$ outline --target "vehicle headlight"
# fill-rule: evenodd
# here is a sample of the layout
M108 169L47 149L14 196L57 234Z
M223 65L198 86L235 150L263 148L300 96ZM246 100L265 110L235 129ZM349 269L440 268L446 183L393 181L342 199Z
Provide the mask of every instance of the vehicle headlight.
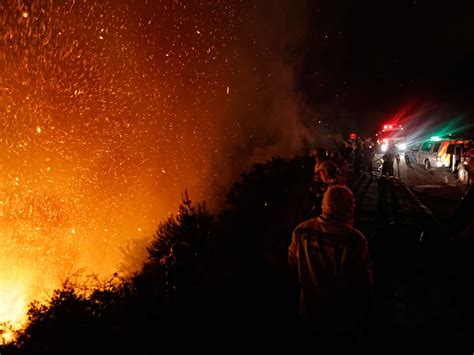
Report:
M388 144L382 144L381 148L384 153L387 149L388 147Z
M408 147L407 146L406 143L400 143L399 145L399 149L404 150Z

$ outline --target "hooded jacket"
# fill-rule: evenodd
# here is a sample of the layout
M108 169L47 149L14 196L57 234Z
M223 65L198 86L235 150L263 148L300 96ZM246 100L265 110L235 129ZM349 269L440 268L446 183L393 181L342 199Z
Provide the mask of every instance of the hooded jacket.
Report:
M372 267L366 238L362 233L352 227L352 219L354 207L352 194L347 187L337 186L328 189L323 200L323 212L321 216L304 221L295 228L288 251L288 262L290 271L298 281L299 287L299 314L311 329L321 332L336 333L354 330L371 315L374 303Z

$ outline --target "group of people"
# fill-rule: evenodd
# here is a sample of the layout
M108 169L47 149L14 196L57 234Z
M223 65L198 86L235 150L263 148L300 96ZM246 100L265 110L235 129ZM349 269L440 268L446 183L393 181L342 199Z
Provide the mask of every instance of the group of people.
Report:
M322 198L327 188L333 185L346 185L350 172L353 176L357 176L363 173L367 173L372 177L373 169L374 147L371 139L354 139L349 142L345 141L339 142L336 150L328 151L324 148L312 149L309 154L314 160L314 175L313 184L311 188L311 195L313 202L313 209L311 212L312 216L321 214L321 210Z
M349 172L349 163L337 152L328 155L324 149L312 151L315 162L313 190L314 204L312 217L302 222L294 229L288 251L288 264L291 277L298 286L298 311L303 329L312 335L335 336L355 335L372 316L374 305L374 284L371 261L366 237L354 227L355 197L346 183Z
M312 192L314 200L313 214L294 229L288 251L288 265L291 276L297 286L299 319L305 331L312 335L331 336L355 336L370 323L375 311L375 303L373 269L367 239L362 232L354 228L355 199L351 190L346 184L349 172L349 163L337 152L329 154L323 149L315 149L312 153L315 163ZM474 227L472 216L472 206L474 206L474 187L469 184L467 192L454 216L455 221L471 221L462 226L461 238L468 239L472 238ZM383 174L393 175L393 164L399 157L396 147L392 143L384 154ZM470 179L474 180L474 161L468 166Z

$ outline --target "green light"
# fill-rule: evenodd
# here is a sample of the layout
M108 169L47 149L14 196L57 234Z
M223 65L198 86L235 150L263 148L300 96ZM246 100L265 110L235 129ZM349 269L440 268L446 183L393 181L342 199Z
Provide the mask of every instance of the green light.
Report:
M438 136L433 136L429 139L432 141L439 141L442 139Z

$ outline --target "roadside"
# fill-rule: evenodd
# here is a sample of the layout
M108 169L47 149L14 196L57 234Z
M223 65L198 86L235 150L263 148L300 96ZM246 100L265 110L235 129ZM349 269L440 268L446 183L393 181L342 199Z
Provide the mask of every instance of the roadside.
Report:
M449 220L464 193L466 186L455 183L447 184L431 184L410 186L396 178L388 179L365 174L349 181L356 197L358 214L356 223L368 238L374 265L374 274L376 285L377 318L370 332L372 341L379 345L397 340L399 346L426 346L429 339L433 346L450 344L453 350L470 348L469 333L471 329L468 320L472 312L467 306L466 296L461 298L458 292L469 295L464 286L471 275L467 255L470 248L450 239L453 230ZM440 179L438 174L430 174L431 179Z
M466 191L467 185L446 185L442 186L438 185L421 185L410 187L407 186L418 198L423 204L429 207L434 217L441 221L445 221L452 215Z

